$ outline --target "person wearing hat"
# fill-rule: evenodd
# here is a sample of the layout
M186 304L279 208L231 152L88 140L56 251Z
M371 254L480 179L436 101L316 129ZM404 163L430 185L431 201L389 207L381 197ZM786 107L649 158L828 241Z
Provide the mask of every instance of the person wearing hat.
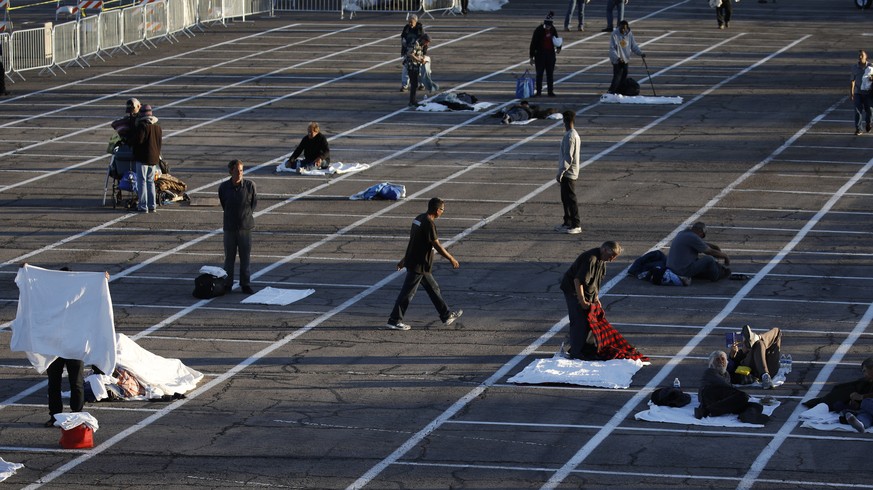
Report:
M613 76L608 93L613 94L620 93L626 82L628 74L628 62L632 53L645 59L645 55L635 41L634 36L627 21L623 20L619 22L619 28L611 34L609 56L610 60L613 65Z
M556 54L561 52L562 41L553 23L554 12L549 11L542 24L535 29L531 40L529 52L531 65L535 65L536 69L536 89L535 96L542 96L543 75L545 71L547 86L547 92L548 96L555 96L554 89L554 69L556 62Z
M114 121L113 121L112 125L123 142L128 145L132 145L131 140L133 136L136 125L136 119L141 108L141 104L139 100L135 98L131 98L126 101L125 108L125 116Z
M730 264L730 259L718 246L704 241L706 234L706 224L700 221L695 223L689 228L678 233L671 243L667 259L667 267L677 275L687 277L708 279L714 281L730 276L731 272L726 266ZM724 266L718 263L717 259L724 260Z
M409 87L409 75L406 61L409 51L417 40L424 34L424 26L420 23L417 14L410 15L407 23L404 27L401 34L401 55L402 59L401 86L401 91L406 91Z
M133 155L136 162L136 178L138 198L138 212L157 212L155 181L155 170L160 161L162 141L162 130L158 123L158 118L154 116L151 105L144 105L140 110L136 119L136 125L132 139Z
M425 57L424 48L429 39L428 34L424 34L416 40L408 51L405 63L409 78L409 106L414 108L417 104L416 92L418 88L421 69L425 62Z

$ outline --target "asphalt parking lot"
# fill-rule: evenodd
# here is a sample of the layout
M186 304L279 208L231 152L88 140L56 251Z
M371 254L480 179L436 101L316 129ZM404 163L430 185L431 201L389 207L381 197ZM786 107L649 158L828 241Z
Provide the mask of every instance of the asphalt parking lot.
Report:
M864 472L873 439L869 434L819 431L800 427L801 401L857 376L860 361L872 355L870 324L873 313L873 134L854 136L848 77L859 48L872 48L871 11L856 11L848 0L736 4L730 28L721 31L705 1L630 2L626 11L651 73L636 59L629 68L645 94L684 98L681 105L618 105L599 102L611 79L602 1L587 5L585 32L567 32L556 70L556 97L536 100L544 106L576 110L584 164L577 187L585 230L579 235L556 234L562 211L554 177L563 125L554 119L504 127L488 113L514 100L515 78L526 68L530 35L549 9L563 15L565 1L512 1L499 11L423 19L431 38L434 78L445 89L464 91L495 105L488 111L435 113L409 110L399 87L398 39L404 14L363 14L341 21L335 13L285 13L209 27L198 35L52 77L27 72L0 106L0 458L26 465L3 483L12 488L492 488L872 488ZM187 398L167 403L129 402L85 405L100 422L93 450L62 450L57 429L46 429L45 379L8 345L19 296L13 279L22 261L44 267L109 272L117 329L157 355L179 358L207 376ZM769 393L782 403L764 428L715 428L636 421L652 390L679 377L685 390L695 392L708 355L745 323L761 330L779 326L795 365L785 384ZM536 359L553 355L566 334L566 308L557 282L576 255L609 239L621 241L626 253L609 266L602 302L610 321L651 360L624 390L558 385L515 385L506 380ZM153 106L164 130L164 157L201 206L167 205L154 214L129 213L102 204L112 122L132 95ZM317 290L314 295L285 307L243 304L240 292L202 301L190 295L199 268L222 263L221 208L210 204L233 158L243 159L260 195L253 253L254 286ZM383 328L403 278L393 267L405 249L410 221L434 195L446 199L446 213L437 221L441 240L462 264L457 270L438 258L435 275L450 306L465 310L459 322L444 328L421 290L404 319L413 329L403 332ZM709 224L708 239L720 245L749 279L660 288L624 274L633 259L654 248L666 249L675 233L699 219ZM330 139L333 161L369 163L367 171L326 178L276 173L313 119ZM350 201L347 197L381 181L406 185L407 198L396 201Z

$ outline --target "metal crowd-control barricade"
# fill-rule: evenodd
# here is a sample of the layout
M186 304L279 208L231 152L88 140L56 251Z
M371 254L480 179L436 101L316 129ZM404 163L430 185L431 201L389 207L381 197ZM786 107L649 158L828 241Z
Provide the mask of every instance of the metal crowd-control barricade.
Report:
M68 66L75 63L81 67L85 67L82 63L78 61L79 55L79 22L73 21L57 25L55 25L52 31L53 53L53 66L60 70L61 72L66 73L62 65ZM50 67L44 70L51 71Z
M22 72L36 69L52 71L51 67L54 63L52 33L52 23L46 23L44 27L24 30L17 30L11 34L10 43L10 64L21 79L25 80Z

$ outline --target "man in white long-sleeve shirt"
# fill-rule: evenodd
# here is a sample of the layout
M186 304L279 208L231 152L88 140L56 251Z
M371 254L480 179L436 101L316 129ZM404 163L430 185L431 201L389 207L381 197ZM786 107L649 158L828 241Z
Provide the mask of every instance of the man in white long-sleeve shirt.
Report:
M570 234L577 234L582 232L575 189L580 167L580 152L581 140L575 128L575 112L569 110L562 113L566 132L561 142L561 157L559 161L556 179L560 186L564 217L563 224L554 229L559 232Z

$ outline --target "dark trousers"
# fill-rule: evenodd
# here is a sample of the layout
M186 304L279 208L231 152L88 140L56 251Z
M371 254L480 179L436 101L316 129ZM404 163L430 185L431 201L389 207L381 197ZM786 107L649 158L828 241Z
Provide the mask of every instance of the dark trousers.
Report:
M569 335L570 345L568 353L572 358L581 359L585 357L588 350L586 343L589 334L591 330L588 318L588 312L583 308L575 294L564 292L565 299L568 311L569 323L568 331Z
M82 411L84 404L84 377L83 379L84 363L80 360L67 359L59 357L49 365L46 371L48 378L48 402L50 415L52 415L63 412L63 403L61 395L62 389L62 377L65 366L66 368L71 391L70 408L72 412L78 412Z
M0 60L0 96L5 95L7 91L6 88L6 79L5 68L1 58Z
M554 69L556 62L556 56L554 52L545 52L543 53L538 53L535 58L536 78L536 95L541 95L543 83L543 74L545 73L547 85L547 90L550 95L554 92Z
M234 280L234 266L237 253L240 259L240 287L250 286L251 275L250 270L251 240L251 230L224 230L224 246L225 254L224 269L227 273L226 282L225 282L228 293L232 288Z
M444 321L448 318L450 313L449 308L441 296L441 292L439 286L430 272L417 272L407 269L407 274L401 289L389 318L390 322L395 323L402 320L409 305L417 290L419 284L423 284L425 290L439 314L441 320Z
M613 77L608 93L617 94L625 83L628 73L628 64L620 61L613 64Z
M719 26L726 25L730 22L732 13L732 9L731 0L722 0L721 7L716 8L717 20Z
M871 103L873 103L873 97L869 91L867 92L857 93L853 95L853 103L855 110L854 119L856 131L861 132L865 131L871 124Z
M577 180L566 177L561 178L560 189L564 215L564 225L570 228L574 228L579 227L581 223L579 215L579 211L575 189Z
M412 64L408 66L409 86L409 104L417 104L417 99L416 94L419 83L420 71L420 65L416 64Z

